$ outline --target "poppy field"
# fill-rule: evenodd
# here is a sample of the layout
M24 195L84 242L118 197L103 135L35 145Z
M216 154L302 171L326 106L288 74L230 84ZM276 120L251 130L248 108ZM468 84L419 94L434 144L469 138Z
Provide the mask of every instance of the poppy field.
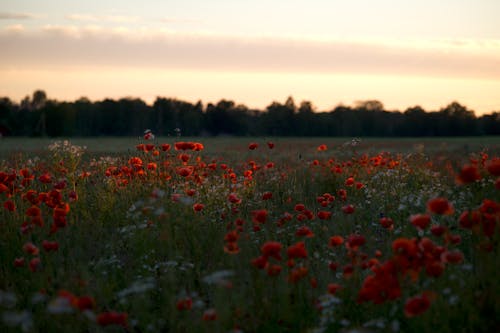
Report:
M411 332L492 332L500 330L500 249L500 150L498 142L474 144L469 141L447 146L433 141L423 143L406 141L368 142L357 139L268 139L258 138L205 140L201 138L157 138L149 131L119 152L103 139L97 143L98 149L90 149L74 142L53 140L34 151L0 152L0 332Z

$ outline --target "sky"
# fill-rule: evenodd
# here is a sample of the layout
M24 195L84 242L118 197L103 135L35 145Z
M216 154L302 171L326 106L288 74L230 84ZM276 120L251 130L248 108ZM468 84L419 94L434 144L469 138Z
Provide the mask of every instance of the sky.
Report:
M303 100L311 101L318 111L329 111L339 104L352 105L358 101L377 99L389 110L401 110L418 105L429 111L438 110L455 100L480 114L500 111L500 22L497 17L500 12L500 0L425 0L415 1L393 0L170 0L114 1L0 0L0 96L6 96L17 102L37 89L45 90L49 98L71 101L84 96L94 101L108 98L139 97L151 104L159 96L194 102L215 103L224 98L249 107L263 109L273 101L284 102L289 95L298 103Z

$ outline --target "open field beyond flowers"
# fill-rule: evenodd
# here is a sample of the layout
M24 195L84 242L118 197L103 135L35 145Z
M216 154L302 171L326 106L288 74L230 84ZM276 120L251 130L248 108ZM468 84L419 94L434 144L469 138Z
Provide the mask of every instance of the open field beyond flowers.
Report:
M0 139L0 332L453 332L492 332L500 330L500 248L500 139L369 139L156 138L147 132L144 137L125 139L76 139L69 141L18 139Z

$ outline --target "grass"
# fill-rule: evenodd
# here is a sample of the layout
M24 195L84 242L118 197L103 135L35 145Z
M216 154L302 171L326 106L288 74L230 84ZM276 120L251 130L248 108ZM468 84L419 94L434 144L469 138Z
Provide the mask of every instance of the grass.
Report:
M3 331L78 332L111 331L150 332L336 332L340 331L395 332L490 332L497 329L500 311L498 273L500 212L498 181L491 168L499 154L500 138L432 139L363 139L360 143L344 138L181 138L204 143L204 151L173 151L144 152L134 149L140 140L131 138L71 139L71 144L46 149L53 139L0 139L0 183L7 185L0 194L1 203L12 202L16 210L0 209L0 327ZM471 158L476 160L479 178L466 185L456 185L456 175ZM449 215L429 211L428 202L442 196L454 209ZM462 211L476 211L481 218L473 228L460 227L459 219ZM367 281L376 276L376 271L395 263L395 271L387 272L382 284L370 289ZM413 214L429 214L432 224L420 230L408 221ZM408 314L407 304L416 297L429 304ZM34 205L40 207L43 226L25 213ZM416 253L395 251L396 239L413 248ZM396 297L373 303L373 296L399 291ZM427 271L430 263L444 268L441 274L432 277ZM58 251L46 251L43 241L58 242ZM344 243L333 248L330 243L331 236L343 236ZM385 229L380 222L381 216L393 219L393 226ZM437 237L430 228L440 225L446 232ZM269 254L264 245L272 242L280 248ZM173 138L156 138L155 144L176 142ZM354 235L365 237L361 245L353 246ZM32 242L40 253L30 253L25 244ZM289 249L304 243L296 258ZM28 191L43 195L29 203ZM54 214L64 215L56 231ZM53 181L44 183L39 176L49 173ZM462 255L456 263L446 259L448 255ZM260 144L256 150L248 150L250 141ZM83 155L73 145L88 146ZM354 213L344 213L346 205L354 206ZM364 300L360 292L377 292ZM330 291L331 283L341 286L337 292ZM327 144L328 150L317 151L319 144ZM35 258L40 259L40 265L28 265ZM131 164L133 157L139 157L142 163ZM259 268L256 261L259 257L266 266ZM274 150L267 147L267 141L275 142ZM321 220L319 212L332 215ZM203 204L202 209L194 211L195 204ZM180 175L184 167L190 175ZM327 201L329 192L336 199ZM55 209L69 207L64 213ZM22 258L25 264L13 264ZM352 176L354 184L345 183ZM264 201L264 193L272 194Z

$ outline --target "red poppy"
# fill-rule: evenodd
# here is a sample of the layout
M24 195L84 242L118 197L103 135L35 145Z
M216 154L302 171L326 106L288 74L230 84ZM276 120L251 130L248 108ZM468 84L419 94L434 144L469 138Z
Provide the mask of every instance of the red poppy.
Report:
M258 148L258 144L256 143L250 143L248 147L250 150L256 150L254 149Z
M278 242L274 241L268 241L262 245L261 250L262 255L267 258L272 257L280 261L282 258L280 253L282 248L282 244Z
M128 317L127 313L120 313L113 311L109 312L104 312L99 314L96 319L97 323L101 326L118 325L118 326L127 327L127 321Z
M271 199L273 195L272 192L264 192L262 196L262 200L267 200Z
M33 272L39 271L41 268L41 261L39 257L34 257L36 258L31 259L29 263L29 269Z
M430 215L426 214L418 214L414 215L411 215L410 218L410 223L416 227L422 229L426 229L429 225L431 221L431 219Z
M276 264L271 264L273 265L269 265L266 270L267 274L267 275L271 276L275 276L279 275L282 269L282 267L281 266Z
M267 144L269 149L273 149L275 145L273 142L268 142Z
M297 230L295 234L300 237L307 237L309 238L314 236L314 234L309 227L305 226L303 226L298 229Z
M9 200L5 201L3 205L6 210L12 212L14 212L16 210L16 206L14 202L12 200Z
M327 220L331 218L332 214L330 211L319 211L317 214L318 218L322 220Z
M304 211L305 209L305 205L300 203L298 204L296 204L294 208L295 211L300 212Z
M429 299L424 295L418 295L416 296L411 298L406 301L404 308L404 313L406 317L412 317L420 315L427 311L431 304Z
M347 242L348 246L351 248L356 248L365 244L366 242L365 236L356 234L352 234L348 237Z
M459 173L456 178L457 183L460 184L469 184L481 179L481 175L479 174L478 169L476 165L466 165L461 168L461 169Z
M328 148L326 144L322 144L317 147L317 151L326 151Z
M239 253L240 249L236 241L231 241L233 242L226 242L225 246L224 247L224 252L230 254L235 254Z
M452 250L454 251L448 251L444 252L441 256L442 261L446 263L458 264L463 262L464 258L463 254L461 251L457 250Z
M433 225L430 230L433 235L437 237L440 237L446 232L447 228L441 225Z
M350 205L343 206L342 209L343 213L347 214L351 214L354 213L355 209L353 205L349 204Z
M35 256L39 254L39 250L33 243L29 242L28 242L23 245L23 251L28 254L33 255Z
M350 186L354 185L355 182L353 177L350 177L345 180L345 184L346 186Z
M338 290L342 288L339 284L333 283L329 283L327 287L328 293L334 295L335 295Z
M307 267L305 267L301 266L294 269L289 273L288 280L291 283L296 283L301 279L306 276L307 276L308 272L308 271Z
M91 310L95 307L95 299L89 296L81 296L83 297L78 297L74 302L74 304L80 311Z
M293 245L289 246L287 250L287 254L289 259L302 258L307 258L307 251L305 247L305 243L301 241Z
M416 240L414 239L402 238L397 238L399 239L395 239L392 243L392 249L394 254L399 255L410 257L414 257L416 255L417 251L417 247Z
M14 267L23 267L25 264L25 258L21 257L19 258L15 258L14 261Z
M183 177L187 177L191 175L193 172L193 167L179 167L181 168L177 168L176 171L177 174Z
M335 247L340 245L343 244L344 240L342 236L337 235L335 236L330 237L329 244L330 247Z
M393 227L394 223L392 219L388 217L382 217L379 221L379 222L383 228L389 229Z
M432 261L428 263L427 263L425 267L426 273L429 276L434 277L438 277L442 275L444 271L445 267L444 264L439 261Z
M236 204L240 204L242 200L239 198L238 198L237 194L233 193L231 193L230 195L229 193L228 199L231 203Z
M203 210L204 206L205 205L200 203L196 203L193 205L193 209L195 212L199 212Z
M59 246L58 242L54 241L50 242L52 241L43 240L45 241L42 241L42 246L44 249L44 250L48 252L53 251L58 251L59 247Z
M177 301L176 306L177 310L182 311L191 310L193 303L191 298L190 297L186 297Z
M493 158L487 165L487 170L491 175L496 176L500 176L500 158Z
M253 222L262 224L266 222L267 220L268 215L268 211L266 209L262 209L260 210L256 210L251 212Z
M261 255L263 256L260 256L251 260L251 264L255 267L259 269L264 269L268 264L268 259L265 255Z
M47 184L52 182L52 178L50 174L48 173L46 173L42 175L37 179L41 182Z
M454 210L453 206L451 204L446 198L439 197L429 200L427 203L427 208L429 212L440 215L449 215L453 214Z
M161 147L162 151L169 151L171 149L171 145L167 143L163 143L165 144L161 144Z
M217 318L217 314L215 309L211 308L206 310L205 310L202 316L202 320L205 321L215 321Z

